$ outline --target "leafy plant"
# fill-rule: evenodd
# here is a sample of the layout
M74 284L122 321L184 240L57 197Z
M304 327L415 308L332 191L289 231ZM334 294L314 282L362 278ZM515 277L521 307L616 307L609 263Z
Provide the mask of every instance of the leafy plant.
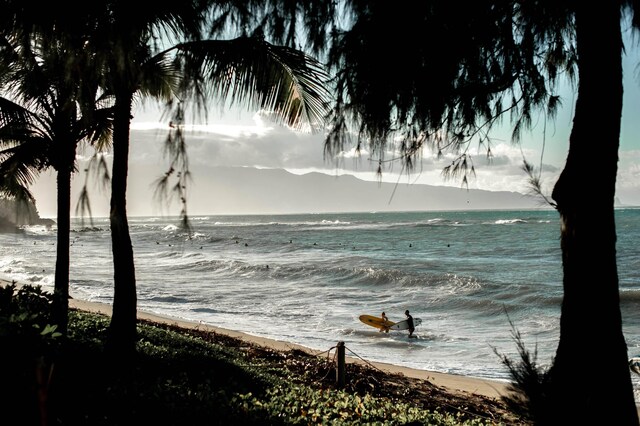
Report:
M268 390L264 399L251 394L238 395L233 400L234 405L246 411L263 412L265 417L286 419L286 424L322 424L377 425L392 424L405 425L409 424L448 425L484 425L484 421L479 419L469 420L462 420L459 415L445 414L435 411L423 410L417 405L386 398L379 398L368 395L362 396L334 389L315 389L307 386L284 383Z
M524 418L528 419L540 424L545 424L553 419L553 413L548 410L549 403L548 399L549 385L549 371L538 365L537 360L537 347L532 353L526 348L521 335L515 328L514 324L510 321L512 336L516 344L520 359L515 361L503 354L498 353L497 349L493 348L495 354L499 356L503 364L508 370L512 380L508 388L510 393L502 398L509 408Z
M26 285L19 288L13 283L0 289L0 339L3 343L3 347L15 351L19 351L24 355L42 355L55 349L61 334L56 331L57 325L51 324L51 311L52 295L42 290L41 286L34 286Z
M19 288L13 282L10 286L0 287L0 348L0 369L2 376L2 397L10 416L19 414L25 425L38 422L44 424L48 419L47 403L51 381L53 376L54 361L61 342L60 333L56 331L57 325L51 323L51 315L52 295L44 291L38 286L25 285Z
M108 330L108 316L70 310L68 350L58 366L59 384L52 392L59 396L55 401L56 416L63 424L96 424L109 425L135 423L167 425L214 424L271 425L334 424L401 425L495 425L490 419L423 409L420 404L396 398L382 397L334 389L325 385L303 381L286 367L295 361L282 354L272 353L266 358L254 356L261 350L237 339L232 339L215 333L183 329L174 326L138 321L137 358L130 370L112 368L113 360L103 349Z

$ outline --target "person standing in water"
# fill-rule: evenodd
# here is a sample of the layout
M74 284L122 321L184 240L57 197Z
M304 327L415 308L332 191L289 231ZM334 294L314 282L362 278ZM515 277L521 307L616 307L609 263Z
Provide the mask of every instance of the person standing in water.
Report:
M413 333L415 330L415 328L413 318L410 314L409 310L406 310L405 313L408 323L409 338L417 338L417 336L414 336Z
M389 332L389 324L388 326L389 320L387 316L386 316L385 312L382 312L381 317L384 323L384 326L380 328L379 332L383 332L383 331L387 333Z

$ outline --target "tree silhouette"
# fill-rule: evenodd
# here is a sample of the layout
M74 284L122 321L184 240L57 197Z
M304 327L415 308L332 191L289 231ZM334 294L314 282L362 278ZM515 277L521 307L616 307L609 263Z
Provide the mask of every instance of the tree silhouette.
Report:
M3 69L0 86L5 96L0 99L0 145L4 148L0 153L0 193L11 199L35 202L29 188L39 174L49 168L54 168L57 178L57 246L53 306L53 318L60 332L66 335L68 315L70 250L69 237L70 227L71 181L76 169L76 149L80 143L90 144L101 150L110 139L110 113L107 99L103 98L97 81L94 77L91 56L82 48L84 40L70 33L57 38L44 27L30 27L27 32L17 28L12 31L3 31L1 36L2 48L1 60Z
M560 219L564 295L561 309L560 338L554 362L548 374L544 411L538 420L557 424L608 423L613 412L619 424L638 424L638 416L633 394L619 304L614 201L622 104L622 21L631 16L633 29L638 29L637 2L507 1L460 3L440 1L402 3L349 1L342 3L345 21L330 20L331 9L315 20L314 29L331 29L324 43L317 41L318 33L310 34L309 46L326 47L327 59L334 76L336 102L333 109L332 126L326 138L326 153L332 155L349 145L366 146L382 162L399 158L411 170L426 146L438 154L451 151L459 155L445 171L450 176L464 179L474 170L467 151L473 141L485 146L490 156L492 127L504 117L511 118L514 142L530 126L537 111L553 118L561 101L556 91L561 80L577 83L577 99L566 164L551 194ZM267 1L271 11L284 10L293 26L300 12L284 6L289 2ZM384 158L394 151L394 158ZM324 10L316 3L316 11Z
M5 1L7 13L0 18L5 33L20 39L27 46L38 41L63 40L74 37L82 42L77 46L89 61L82 67L70 60L67 65L79 74L62 75L65 87L79 92L60 93L56 100L67 105L85 106L90 94L81 84L91 80L94 89L110 99L113 151L110 221L114 267L114 302L107 347L115 360L126 359L135 353L137 314L135 266L126 210L129 140L133 105L140 99L149 97L172 106L177 117L182 116L185 105L191 104L197 109L210 102L212 97L250 107L266 108L289 125L296 127L305 121L312 125L323 118L327 92L322 90L325 76L319 62L295 49L276 46L265 41L259 30L252 36L243 35L235 39L213 38L227 31L226 20L242 16L246 11L243 4L207 2L183 2L176 4L146 2L133 14L129 3L106 0L82 4L72 18L62 9L48 5L38 8L29 3ZM181 179L189 175L184 136L178 119L169 137L172 165L176 167ZM11 169L5 188L11 183L30 183L34 177L26 172L16 173ZM60 298L68 307L68 238L67 234L66 282L64 294L60 291ZM67 161L73 157L65 144L50 152L58 156L65 152ZM7 73L2 76L9 85L16 81L15 74ZM68 231L68 221L59 223L59 229ZM46 79L60 77L48 74L42 84L55 84ZM68 213L69 201L57 204ZM13 65L3 61L1 65L10 70ZM71 173L71 166L66 162L65 173ZM4 108L2 112L8 118L11 110ZM244 27L240 24L236 32L244 33ZM203 30L207 32L208 39L202 39ZM182 180L177 184L181 189L186 183ZM57 262L65 262L62 254ZM181 200L186 207L186 197Z
M126 210L129 138L132 107L138 98L152 97L173 106L175 116L182 117L185 105L202 106L213 97L248 106L265 107L294 127L301 121L323 119L326 93L321 90L324 76L318 62L294 49L275 46L265 41L259 32L254 35L231 39L201 38L201 31L209 31L208 36L218 35L227 27L219 25L231 17L236 5L211 2L185 2L178 4L150 4L138 14L132 14L128 3L106 1L107 8L96 19L96 30L92 34L96 52L102 57L107 69L105 87L114 98L113 139L113 165L110 219L114 265L114 292L113 313L109 330L108 349L117 359L126 359L135 352L137 312L135 266ZM182 191L188 175L184 138L179 117L169 138L172 162L178 164L179 179L178 188ZM221 19L206 20L212 15ZM186 208L182 209L186 224ZM181 196L184 207L187 198Z

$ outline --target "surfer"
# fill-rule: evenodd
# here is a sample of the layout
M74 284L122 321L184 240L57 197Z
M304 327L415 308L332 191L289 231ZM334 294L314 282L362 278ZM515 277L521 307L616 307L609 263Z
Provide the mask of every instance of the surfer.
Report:
M409 338L417 338L417 336L414 336L413 333L415 329L413 318L410 314L409 310L406 310L405 313L408 323Z
M387 324L389 321L388 317L386 316L385 312L382 312L381 317L384 323L384 326L380 328L380 332L384 331L384 332L388 333L389 332L389 328L387 325Z

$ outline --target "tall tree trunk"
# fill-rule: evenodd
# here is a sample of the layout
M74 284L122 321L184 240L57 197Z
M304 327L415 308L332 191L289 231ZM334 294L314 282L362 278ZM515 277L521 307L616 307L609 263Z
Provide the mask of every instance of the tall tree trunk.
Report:
M618 2L576 2L576 28L578 55L579 86L567 160L553 193L560 214L564 296L561 310L560 339L550 377L551 407L546 424L608 424L615 419L617 425L639 425L628 364L627 346L622 331L616 256L616 237L614 203L622 106L622 40L620 26L620 6Z
M52 305L52 322L58 326L57 331L66 336L68 327L69 287L70 253L70 214L71 180L71 166L67 167L63 166L57 171L57 242L54 291Z
M135 354L137 315L137 302L134 257L126 210L126 198L128 167L129 141L129 134L132 99L131 95L116 96L113 141L113 157L112 188L110 212L110 220L114 269L114 289L113 312L108 337L107 350L120 359L125 359Z

